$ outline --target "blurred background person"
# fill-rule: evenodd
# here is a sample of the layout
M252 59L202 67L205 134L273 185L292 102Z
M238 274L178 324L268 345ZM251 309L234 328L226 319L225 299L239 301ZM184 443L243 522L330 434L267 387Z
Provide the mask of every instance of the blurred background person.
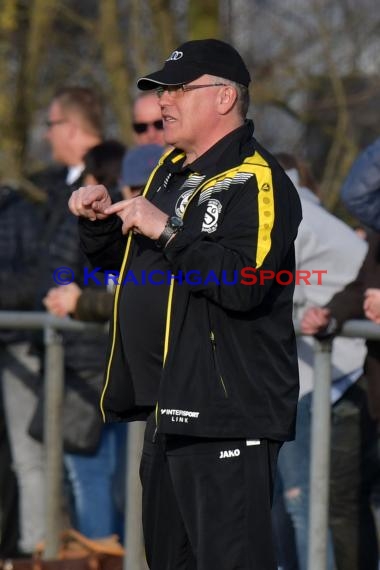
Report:
M0 387L4 413L2 420L3 437L1 463L0 461L1 479L2 509L0 514L1 538L1 556L28 556L34 549L36 543L44 537L44 458L42 445L31 438L27 432L29 423L36 405L39 385L39 359L30 353L30 340L27 330L0 330ZM8 186L0 186L0 310L26 311L33 309L38 275L37 269L39 253L39 229L41 225L41 209L22 195L21 191ZM12 468L16 476L19 500L17 505L17 491L12 476ZM6 449L6 434L9 438L10 451ZM17 519L19 519L19 536L18 538Z
M106 322L111 317L114 297L114 284L110 283L106 288L82 288L75 282L65 286L55 287L49 290L44 300L45 307L53 314L60 317L70 316L81 320ZM95 184L104 184L110 191L113 201L122 200L119 185L122 161L126 151L125 145L115 140L106 140L90 149L83 157L84 169L82 176L84 185ZM113 449L111 465L107 471L109 475L107 483L107 487L112 505L109 509L114 513L112 517L113 521L108 531L117 533L120 538L124 538L124 493L120 494L119 485L125 485L126 424L110 424L103 428L113 436L109 444ZM89 466L96 468L96 458L94 466L89 461Z
M84 157L85 169L83 173L83 185L102 184L106 186L114 200L132 198L141 194L152 170L156 166L164 151L164 147L155 144L138 146L126 152L124 145L115 141L106 141L89 150ZM95 289L83 289L76 283L72 283L63 286L51 288L44 300L45 305L51 313L61 317L70 315L80 320L89 321L108 321L112 313L113 299L112 292ZM112 288L111 281L108 285Z
M334 557L337 570L376 569L377 565L377 543L367 484L363 484L363 472L373 473L378 467L374 444L376 437L376 426L369 415L365 378L363 374L363 365L366 352L364 339L338 338L334 341L332 356L331 412L332 416L331 441L330 504L329 520L331 532L328 553L328 568L334 569ZM358 237L352 229L323 208L318 197L318 188L306 164L289 154L281 153L277 158L296 187L301 199L303 217L295 244L297 271L311 272L315 269L326 270L320 285L314 276L305 282L301 278L295 288L294 299L295 318L301 319L310 306L327 303L335 293L356 277L367 251L367 243ZM297 342L300 376L300 398L297 415L296 441L285 443L279 455L278 467L286 506L294 525L298 550L298 562L300 570L307 569L311 422L314 358L311 337L297 337Z
M98 94L90 88L77 86L62 87L55 93L49 106L45 137L49 144L54 162L61 166L46 169L34 177L41 187L47 188L51 192L55 186L56 192L60 193L60 188L56 188L58 182L64 183L67 187L79 187L84 167L83 157L88 150L101 142L103 138L104 122L104 111L103 104Z
M84 184L103 184L108 188L115 189L119 185L123 198L131 198L141 193L151 172L161 157L164 149L158 145L141 145L122 154L120 144L115 145L114 141L109 142L105 141L89 151L85 156ZM76 282L63 286L52 288L45 298L44 302L49 311L56 316L64 317L69 315L75 318L86 321L106 321L111 317L114 297L113 292L96 289L81 289ZM125 501L125 489L126 461L125 448L126 424L110 424L106 427L116 430L118 445L117 460L114 473L113 496L122 521ZM123 532L119 529L119 535L124 536Z
M354 162L343 184L341 191L341 199L348 209L362 224L380 232L380 136L370 145L361 152Z
M376 534L372 510L368 504L370 495L374 493L374 504L378 503L379 474L378 459L378 437L377 432L380 419L380 344L378 340L367 340L367 354L364 365L366 384L361 385L368 394L365 405L369 407L369 415L362 406L360 430L345 433L346 441L351 436L355 441L362 440L362 446L359 453L353 457L348 470L349 477L342 483L343 497L351 491L353 497L357 496L361 499L356 510L351 510L351 519L359 517L360 527L356 534L352 532L352 525L347 524L347 519L341 515L340 524L342 530L352 542L352 546L358 554L354 559L345 552L341 543L340 553L348 568L364 570L369 569L377 569L378 553ZM356 278L341 291L337 293L323 306L309 307L302 317L301 329L305 334L324 335L338 334L345 321L350 319L373 318L376 314L370 310L371 302L367 302L373 289L380 285L380 234L372 232L368 238L369 250ZM353 398L352 402L357 408L360 403L360 395L356 393L356 403ZM354 495L351 483L356 480L359 487ZM341 501L342 513L346 505ZM365 293L369 290L368 297Z
M83 157L84 168L83 175L83 185L103 184L107 187L114 202L122 199L119 182L122 162L124 157L127 153L127 147L122 143L116 140L106 140L91 148Z
M156 144L159 145L164 146L165 142L164 141L163 122L160 107L155 92L149 92L138 95L133 104L133 119L132 126L134 134L134 141L136 145Z
M113 293L105 289L93 288L81 288L76 282L57 287L53 287L48 291L44 301L46 308L53 314L60 317L71 316L80 320L89 321L108 321L112 313L113 299ZM82 174L83 185L102 184L106 186L115 202L122 199L120 179L122 170L123 159L129 154L125 145L117 140L104 141L90 149L83 157L84 170Z
M71 493L71 521L74 527L90 538L97 538L117 532L118 516L112 496L113 477L117 460L118 438L113 426L104 426L99 412L99 403L107 341L106 333L87 332L83 334L65 330L62 334L65 357L65 385L63 411L64 464ZM40 253L39 278L37 297L37 309L44 308L43 300L51 288L56 286L55 273L60 267L68 268L73 280L81 288L98 286L94 282L86 283L84 277L86 269L90 268L80 250L77 222L67 208L67 203L72 191L83 183L86 153L100 144L104 136L104 108L97 92L88 88L75 86L62 88L55 94L49 107L46 136L51 147L53 159L62 166L38 174L35 178L47 191L48 203ZM28 431L36 438L40 438L43 412L43 393L42 391ZM35 340L35 351L41 354L42 345Z
M137 196L141 194L148 179L153 169L157 164L164 152L164 146L155 144L145 144L132 149L125 155L122 166L121 178L120 182L122 195L124 199L129 199Z

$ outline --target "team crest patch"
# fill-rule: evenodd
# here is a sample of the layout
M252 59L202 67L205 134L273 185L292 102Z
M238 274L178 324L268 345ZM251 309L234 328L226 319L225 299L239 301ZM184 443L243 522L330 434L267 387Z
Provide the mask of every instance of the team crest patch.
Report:
M219 200L215 199L210 199L207 204L206 210L202 226L202 232L212 233L215 232L218 226L218 221L219 215L222 209L222 206Z
M181 194L181 195L178 199L175 206L175 215L182 218L183 216L188 203L191 197L194 192L194 188L192 188Z

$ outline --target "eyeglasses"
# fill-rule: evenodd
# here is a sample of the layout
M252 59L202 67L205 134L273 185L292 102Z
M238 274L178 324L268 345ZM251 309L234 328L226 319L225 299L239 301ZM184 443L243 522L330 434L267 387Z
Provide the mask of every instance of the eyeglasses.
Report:
M156 88L156 93L159 99L162 97L165 91L172 97L177 97L188 91L194 90L202 88L217 86L225 86L228 84L222 83L214 83L210 84L200 84L190 85L186 84L176 85L161 85Z
M49 129L55 126L56 125L62 124L67 122L67 120L65 119L59 119L61 120L56 119L58 120L46 120L45 123L46 127Z
M163 121L161 120L158 120L148 123L145 122L135 123L132 124L134 132L138 134L142 134L146 132L148 130L149 126L153 126L156 130L163 130Z

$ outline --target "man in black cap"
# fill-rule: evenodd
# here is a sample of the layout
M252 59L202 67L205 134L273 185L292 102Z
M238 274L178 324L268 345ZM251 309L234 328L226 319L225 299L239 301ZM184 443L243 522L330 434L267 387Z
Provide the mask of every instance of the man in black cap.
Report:
M80 219L82 247L95 265L108 269L121 268L110 338L107 371L101 405L104 421L148 419L141 466L143 490L143 522L148 564L152 570L176 569L221 570L275 570L276 566L272 543L270 513L275 465L281 442L293 438L298 386L297 356L292 320L292 278L286 286L274 278L278 271L294 277L294 241L302 215L296 190L272 156L253 137L253 122L246 120L250 75L239 53L231 46L216 39L189 41L173 52L161 70L138 80L141 90L156 88L163 119L165 142L175 147L160 159L140 197L113 205L104 186L81 188L71 197L70 208Z

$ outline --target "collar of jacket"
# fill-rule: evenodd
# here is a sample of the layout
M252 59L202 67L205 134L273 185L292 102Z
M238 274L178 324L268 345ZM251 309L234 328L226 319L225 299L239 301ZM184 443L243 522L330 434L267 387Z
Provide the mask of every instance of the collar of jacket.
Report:
M236 164L240 161L242 148L247 142L253 138L254 125L252 120L245 120L244 124L228 134L220 140L196 160L192 163L183 168L183 164L185 157L185 153L180 149L175 148L163 157L162 162L167 170L171 173L186 173L186 171L200 174L213 175L226 168L226 156L228 156L228 161L231 165Z

